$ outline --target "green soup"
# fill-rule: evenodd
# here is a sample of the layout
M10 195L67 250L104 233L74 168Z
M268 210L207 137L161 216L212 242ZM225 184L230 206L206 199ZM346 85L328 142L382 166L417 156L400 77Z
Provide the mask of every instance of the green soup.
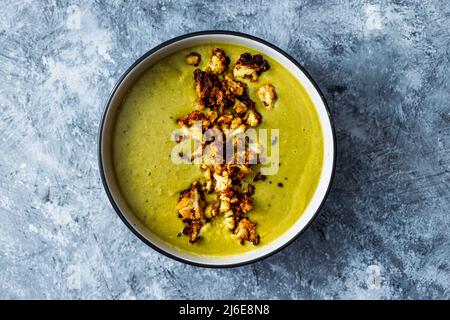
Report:
M185 236L180 236L184 226L175 208L181 191L187 188L202 175L198 165L188 164L174 164L169 157L176 143L171 140L171 134L177 128L176 119L192 111L196 98L193 82L193 72L195 68L186 64L184 59L187 53L194 51L201 54L202 60L198 68L204 69L208 62L211 49L221 47L230 58L232 63L244 52L259 53L250 49L233 45L211 44L183 50L163 59L151 67L133 86L123 101L115 125L113 143L113 156L116 177L122 193L131 209L152 233L178 250L204 255L214 256L236 254L252 250L268 244L288 230L302 214L314 194L321 174L324 151L322 131L314 105L305 90L295 77L280 64L266 56L272 68L260 75L258 83L242 80L247 83L250 98L257 103L257 108L264 118L259 128L279 129L279 140L280 166L277 174L270 176L264 181L255 182L254 208L248 213L251 220L257 222L257 231L262 239L257 247L247 241L243 246L233 236L219 216L201 230L201 239L191 245ZM276 87L278 99L273 110L265 110L255 95L256 90L267 82Z

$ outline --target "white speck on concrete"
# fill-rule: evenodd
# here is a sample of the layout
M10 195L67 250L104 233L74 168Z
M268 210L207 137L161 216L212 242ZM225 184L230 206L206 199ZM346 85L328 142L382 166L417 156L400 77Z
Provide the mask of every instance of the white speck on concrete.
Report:
M72 5L67 8L67 15L66 25L69 30L77 30L81 29L81 11L78 5Z
M381 270L379 266L377 265L369 265L367 268L367 276L366 283L369 290L373 290L380 289L381 287Z
M370 4L366 6L365 10L367 17L366 23L366 27L368 30L372 30L381 29L382 27L382 18L379 5L376 5Z

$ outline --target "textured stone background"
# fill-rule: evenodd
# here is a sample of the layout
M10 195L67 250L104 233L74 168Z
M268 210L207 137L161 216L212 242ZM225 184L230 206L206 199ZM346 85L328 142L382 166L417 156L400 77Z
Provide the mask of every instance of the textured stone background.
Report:
M0 154L0 298L299 298L303 299L320 298L450 298L449 234L450 188L450 5L444 1L284 1L276 6L270 1L90 1L4 1L0 7ZM99 120L107 95L120 75L135 59L160 42L181 34L206 29L227 29L247 32L264 38L286 50L301 62L317 80L328 100L336 124L339 153L334 187L320 216L304 236L282 252L264 261L237 269L213 270L190 267L166 258L144 245L126 228L113 211L102 188L97 167L96 142Z

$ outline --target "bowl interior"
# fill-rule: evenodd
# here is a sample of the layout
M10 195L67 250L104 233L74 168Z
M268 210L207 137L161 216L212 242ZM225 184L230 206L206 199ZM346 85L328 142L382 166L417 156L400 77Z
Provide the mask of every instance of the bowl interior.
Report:
M297 236L301 231L305 229L318 211L327 194L333 172L335 152L333 130L327 108L321 95L307 75L292 61L280 51L254 39L232 34L211 33L213 34L199 34L177 40L159 47L154 51L141 58L122 78L115 89L106 108L100 132L100 163L106 190L113 205L126 224L144 241L163 252L173 257L190 263L211 266L227 266L245 263L256 260L269 254L284 246ZM231 256L216 257L199 255L180 251L159 239L155 234L151 233L139 219L133 214L121 193L116 180L112 158L112 139L115 120L119 108L127 92L139 77L151 66L164 57L183 49L198 45L211 43L218 43L239 45L257 50L266 55L271 57L280 63L292 73L300 82L308 93L316 108L323 132L324 152L323 167L317 188L310 202L301 216L290 229L274 241L249 252Z

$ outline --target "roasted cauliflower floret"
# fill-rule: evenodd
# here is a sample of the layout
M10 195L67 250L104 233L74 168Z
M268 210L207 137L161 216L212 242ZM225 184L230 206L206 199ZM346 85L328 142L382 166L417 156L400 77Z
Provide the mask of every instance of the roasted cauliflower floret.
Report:
M252 81L254 82L257 81L258 76L256 72L252 67L245 65L236 65L233 70L233 73L234 77L239 78L248 78Z
M253 243L255 245L259 244L260 240L259 236L256 232L256 223L249 222L251 221L246 218L242 218L244 219L240 220L235 230L234 229L234 233L240 241L241 244L244 244L245 241L249 241Z
M196 242L198 240L200 231L202 227L202 222L197 220L198 221L192 221L187 224L189 225L186 225L183 231L183 234L189 237L189 242L192 243Z
M233 119L230 125L231 130L232 129L235 129L236 128L242 124L242 119L237 117Z
M197 68L194 72L194 83L195 89L197 96L201 99L208 98L211 94L212 90L213 91L217 84L218 80L217 76L214 75L203 71Z
M230 178L233 180L238 180L240 181L244 179L246 175L253 173L253 170L249 167L243 164L227 164L227 170L229 173Z
M223 73L227 70L229 63L229 59L225 54L225 53L222 49L218 48L212 51L212 56L209 62L209 68L214 74L218 74L218 75Z
M209 117L202 112L197 110L191 112L187 115L180 117L177 121L177 122L179 126L183 126L192 127L196 122L200 122L202 126L203 129L205 130L209 128L211 121L210 123Z
M236 98L233 108L236 113L240 115L245 114L246 110L247 112L247 107L244 103L237 99Z
M220 202L213 202L206 207L205 212L205 216L207 219L211 219L215 217L219 214L219 210Z
M203 210L204 206L204 202L201 195L199 191L199 187L197 184L193 184L190 188L185 190L181 193L179 202L176 206L180 216L184 222L188 221L201 219L205 215Z
M234 230L236 226L235 216L233 212L234 211L229 210L224 213L224 222L227 228L231 230Z
M224 130L224 131L226 135L227 139L230 139L235 137L244 133L246 129L246 125L245 124L241 124L236 127L232 129Z
M212 192L213 186L213 182L210 168L207 168L204 172L205 181L206 181L204 189L206 193L208 193Z
M201 60L201 55L195 52L192 52L187 55L186 54L185 62L189 65L198 66Z
M213 176L215 180L215 191L218 192L223 192L227 190L231 187L232 182L228 175L228 173L227 171L223 171L221 175L214 173Z
M244 119L247 125L251 126L249 127L254 127L258 126L261 121L262 117L256 110L252 109L251 109L247 111Z
M236 96L240 96L244 94L245 92L246 87L245 83L238 81L233 80L231 76L229 75L225 75L225 82L227 86L228 91L232 94Z
M213 170L214 168L214 173L219 174L219 175L222 174L223 170L225 169L225 165L223 164L216 164L215 166L214 164Z
M220 80L218 76L210 71L203 71L197 68L194 72L194 85L196 93L198 97L197 104L199 109L206 108L204 107L210 108L213 110L218 110L222 112L225 109L233 105L235 95L230 91L225 80Z
M223 160L223 151L221 147L216 144L208 144L203 151L203 162L204 164L213 165L217 163L221 163ZM207 188L205 188L208 193L212 190L209 189L212 187L213 182L210 177L208 180L207 178ZM209 171L211 170L210 169L206 169L205 174Z
M259 89L256 94L259 99L266 109L272 109L277 99L277 95L274 86L270 85L271 84L266 84Z
M217 112L213 110L209 110L207 113L207 116L210 122L210 123L214 123L218 117L218 113Z
M195 91L198 97L197 103L198 109L202 109L206 107L215 107L219 103L223 103L221 100L225 97L221 93L221 89L222 85L216 74L206 72L199 69L194 70L194 83Z
M244 194L240 200L240 207L243 213L247 213L252 210L253 206L253 204L251 198L248 194Z
M245 78L249 79L253 82L257 81L259 75L263 72L269 69L270 67L269 63L260 54L252 55L248 53L243 53L237 61L233 69L233 74L235 78Z
M221 115L216 121L217 124L222 125L226 125L227 127L232 124L233 119L233 115L229 114L223 114L225 115Z
M231 201L230 197L226 194L221 194L219 198L220 200L220 204L219 211L222 213L224 213L230 210L231 206Z

